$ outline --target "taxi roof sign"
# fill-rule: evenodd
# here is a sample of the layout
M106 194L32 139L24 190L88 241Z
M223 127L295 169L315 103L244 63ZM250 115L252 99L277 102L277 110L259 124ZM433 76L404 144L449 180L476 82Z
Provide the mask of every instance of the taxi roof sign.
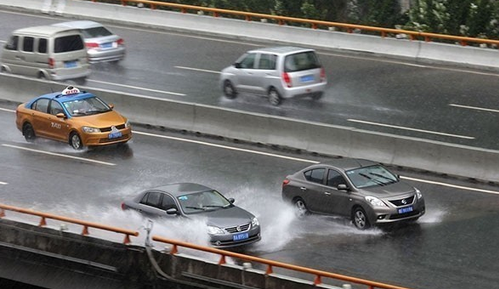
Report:
M62 92L62 95L69 95L76 94L80 93L80 90L78 88L71 86L66 87Z

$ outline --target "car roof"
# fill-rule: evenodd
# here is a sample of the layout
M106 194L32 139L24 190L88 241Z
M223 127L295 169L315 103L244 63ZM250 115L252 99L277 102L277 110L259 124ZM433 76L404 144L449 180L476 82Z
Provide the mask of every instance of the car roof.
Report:
M58 92L54 92L42 95L30 101L30 103L31 103L41 98L52 99L56 99L60 102L63 102L69 100L73 100L84 99L90 97L95 97L95 95L91 93L82 90L77 93L65 95L64 96L62 91Z
M64 22L53 24L53 26L64 27L68 27L78 29L84 29L103 26L103 25L99 23L94 21L85 20L82 20L78 21L74 21Z
M269 47L256 49L249 51L254 53L256 52L265 53L286 54L291 54L299 52L310 51L315 51L312 49L299 47L291 46L279 46L277 47Z
M319 164L316 166L331 166L344 170L349 170L358 168L362 167L366 167L379 164L380 163L364 159L350 158L337 158L339 159L330 160L330 161Z
M193 183L176 183L174 184L169 184L153 188L152 190L156 190L163 191L167 192L176 197L188 194L200 192L205 191L212 190L214 190L204 185Z
M18 29L13 32L16 34L27 34L39 36L44 36L49 37L57 34L61 32L70 31L74 30L76 32L80 33L77 29L69 27L62 27L49 25L45 25L43 26L39 26L29 27Z

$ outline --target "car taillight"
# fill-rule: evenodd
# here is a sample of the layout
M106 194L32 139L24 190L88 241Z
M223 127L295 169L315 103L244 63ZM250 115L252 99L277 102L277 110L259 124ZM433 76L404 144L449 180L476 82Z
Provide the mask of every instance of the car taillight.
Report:
M320 74L320 78L321 82L327 81L326 80L326 75L325 70L322 66Z
M284 179L282 185L282 187L284 187L290 183L290 180L288 179Z
M121 208L122 210L126 210L127 207L126 206L124 202L121 203Z
M49 58L48 61L49 68L54 68L55 64L55 62L54 58Z
M291 88L292 86L291 80L287 72L283 72L282 74L282 78L283 80L286 84L288 88Z
M86 46L88 49L94 48L98 48L99 46L99 44L98 43L88 42L87 41Z
M124 45L124 40L120 38L120 39L117 40L117 43L119 46Z

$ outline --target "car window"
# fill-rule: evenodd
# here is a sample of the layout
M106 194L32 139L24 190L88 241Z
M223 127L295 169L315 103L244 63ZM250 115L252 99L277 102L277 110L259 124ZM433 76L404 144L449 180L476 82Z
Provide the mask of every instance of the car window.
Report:
M174 200L171 196L164 194L163 195L163 196L161 208L165 210L165 211L172 208L176 208L177 210L177 207Z
M317 183L322 184L323 184L324 175L325 169L323 168L317 168L319 169L314 169L306 171L304 174L305 177L308 181Z
M37 111L38 111L42 112L47 113L49 104L49 99L42 98L33 103L32 108L33 109Z
M255 59L256 57L256 53L248 53L250 54L246 54L246 55L240 62L239 61L241 68L252 69L254 68Z
M38 52L41 53L47 53L47 39L43 38L40 38L38 41Z
M336 188L340 184L346 184L346 182L344 178L338 171L331 169L329 169L328 174L327 181L327 185Z
M146 193L140 202L142 204L154 207L160 208L160 205L161 193L157 192L149 192L147 193Z
M69 35L67 36L59 37L55 39L54 44L54 53L60 53L73 51L80 50L84 49L84 46L82 38L80 35Z
M53 115L57 115L59 113L64 113L64 111L61 105L57 102L52 100L50 104L50 113Z
M23 39L23 43L22 50L26 52L33 52L34 50L34 38L32 37L24 37Z
M19 37L17 36L11 36L5 46L5 49L10 50L17 50L18 48L18 41Z
M272 54L261 54L260 57L258 65L258 69L275 70L276 64L276 60L277 56Z
M100 26L102 27L94 27L86 29L83 29L82 32L85 38L93 38L112 35L114 34L104 27Z
M314 51L309 51L307 52L302 52L289 55L285 57L284 64L284 68L285 72L292 72L311 69L320 68L321 66L316 55Z

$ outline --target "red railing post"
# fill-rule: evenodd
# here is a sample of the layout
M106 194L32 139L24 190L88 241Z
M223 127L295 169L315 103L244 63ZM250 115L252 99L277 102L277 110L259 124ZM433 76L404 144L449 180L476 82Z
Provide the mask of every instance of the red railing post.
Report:
M125 238L124 239L123 244L127 244L131 243L130 236L131 235L125 234Z
M45 217L41 217L41 219L39 225L41 227L46 226L46 221Z
M218 265L221 265L226 264L226 259L225 255L221 255L221 257L218 263Z
M89 235L88 226L84 225L83 228L82 232L81 234L85 236L88 235Z
M5 217L5 213L4 209L0 209L0 218L1 218Z
M174 244L170 252L171 255L174 255L178 253L178 248L176 244Z
M268 265L267 268L266 272L264 273L267 275L274 273L273 272L272 265Z
M314 281L314 285L317 285L322 284L321 275L316 275L316 277Z

